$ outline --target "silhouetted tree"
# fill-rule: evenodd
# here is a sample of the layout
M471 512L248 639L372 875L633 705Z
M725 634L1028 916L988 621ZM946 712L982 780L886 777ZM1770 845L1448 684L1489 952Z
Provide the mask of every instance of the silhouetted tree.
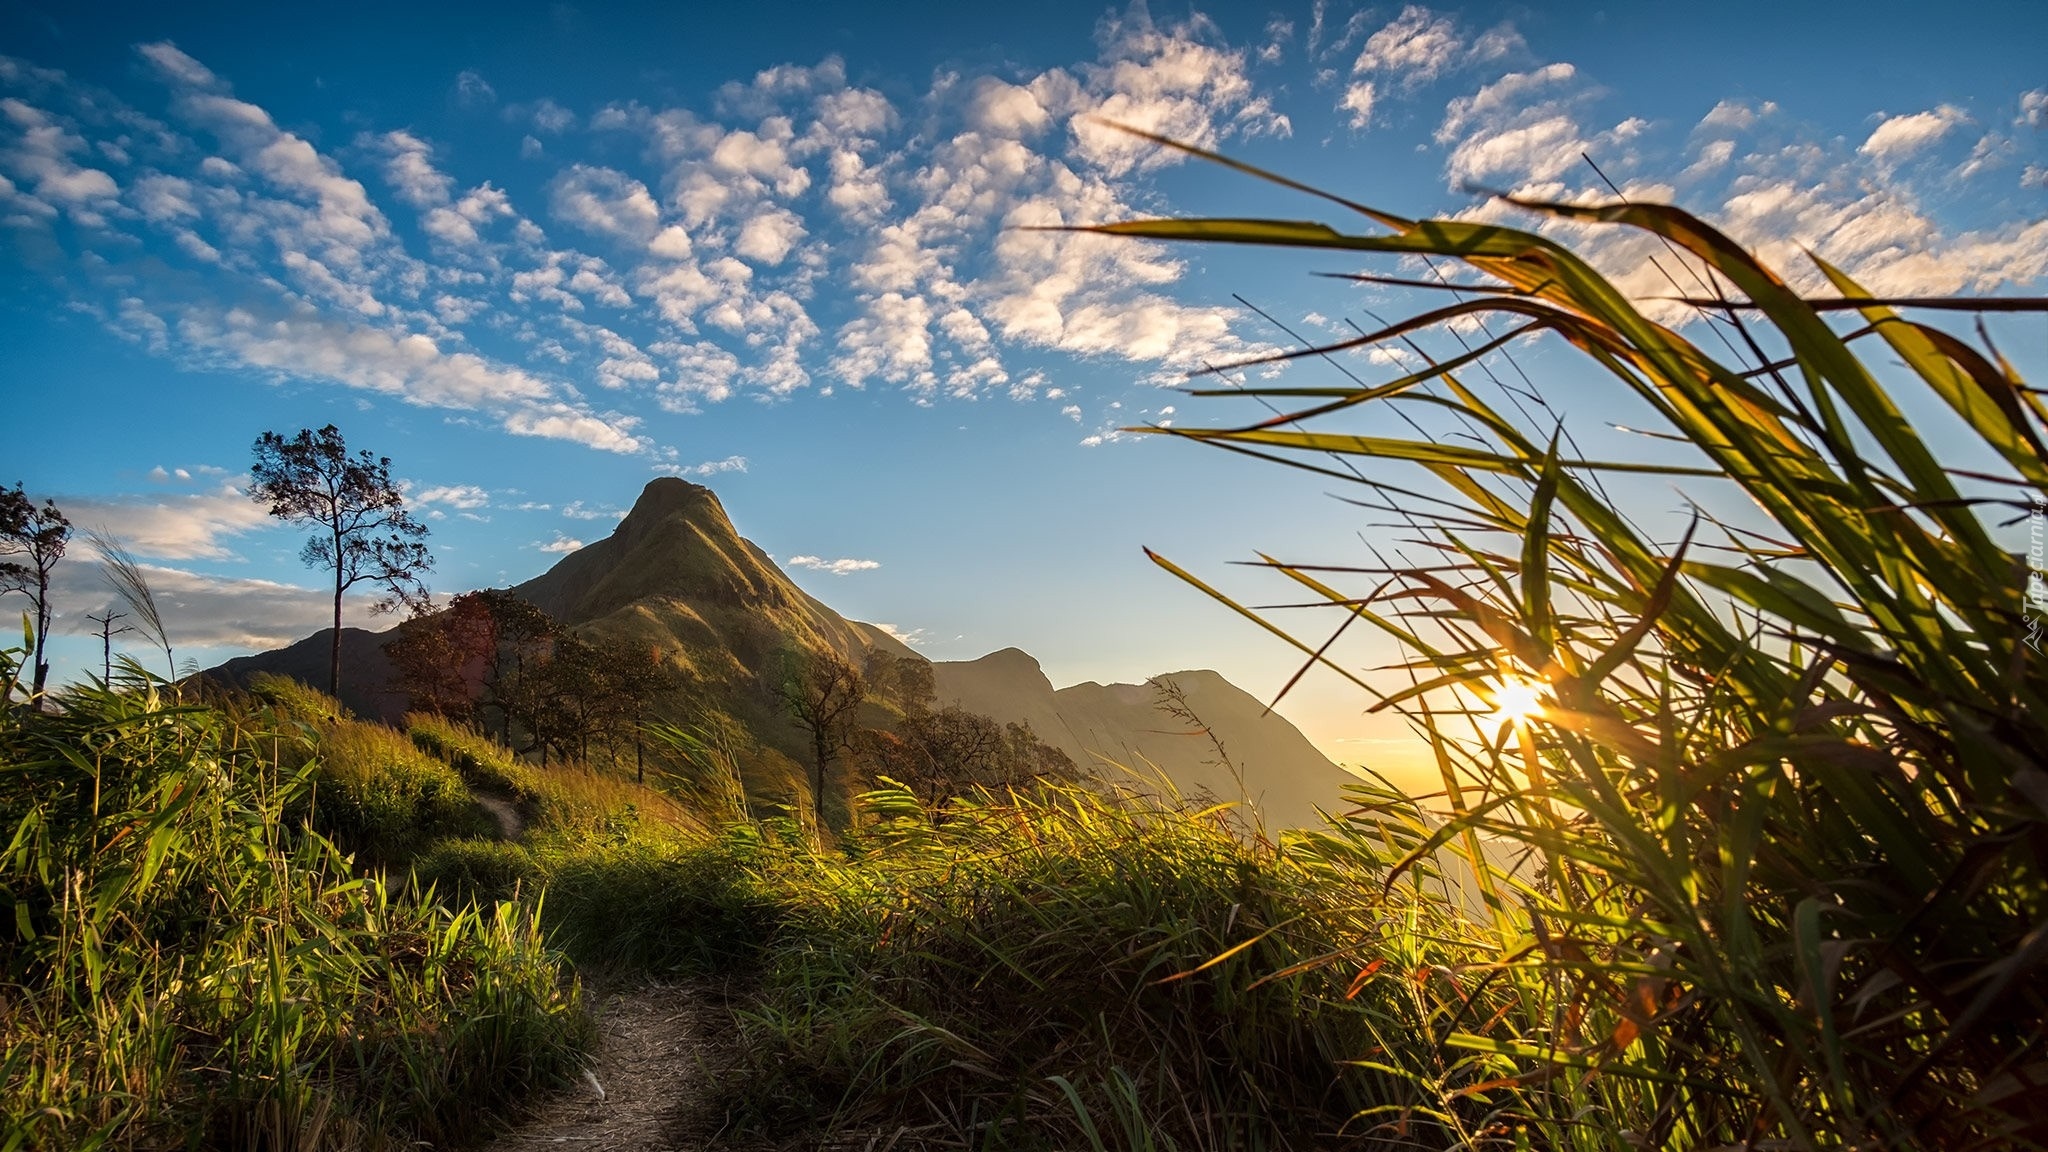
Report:
M330 660L330 694L339 695L342 604L344 591L365 580L386 590L372 610L388 611L402 605L422 611L429 599L419 575L432 568L432 556L418 540L428 531L403 508L403 497L389 477L390 460L364 450L351 457L339 430L330 423L317 432L303 429L292 439L267 431L254 443L252 498L270 504L270 514L288 522L313 526L314 533L300 554L308 567L331 569L334 574L332 646Z
M609 733L630 732L634 745L636 782L644 783L645 751L645 727L648 709L657 698L682 687L682 677L663 658L658 646L609 641L597 644L605 674L605 710Z
M814 811L821 831L826 826L825 807L826 781L830 765L853 744L857 711L866 698L866 685L860 671L834 653L785 654L774 690L792 721L809 735L812 748L812 791Z
M500 717L500 736L508 745L515 744L512 730L515 723L525 726L537 718L544 694L546 665L556 638L563 632L559 624L539 608L505 590L487 589L474 594L487 612L493 629L492 654L484 673L480 708L496 708Z
M557 748L565 759L571 755L588 762L592 737L606 737L605 719L612 687L603 650L567 631L556 638L541 678L543 686L537 716L543 727L535 737Z
M879 648L868 648L864 658L864 675L870 687L870 694L893 702L906 712L930 706L935 693L934 671L930 662L916 655L899 656Z
M1079 780L1080 772L1066 753L1039 740L1028 726L1016 723L1004 724L954 705L936 709L918 709L908 712L894 733L872 733L870 743L876 774L899 781L933 809L976 788L1019 787L1042 780Z
M114 627L114 621L127 618L127 614L110 611L100 615L86 614L86 620L98 625L103 641L103 685L111 685L111 640L113 635L124 634L136 630L130 626Z
M40 709L49 669L44 653L52 614L49 596L50 573L64 553L71 526L52 501L46 499L41 507L37 507L18 482L12 490L0 489L0 556L23 556L27 562L12 560L0 561L0 594L21 593L30 599L35 625L31 698L33 707Z

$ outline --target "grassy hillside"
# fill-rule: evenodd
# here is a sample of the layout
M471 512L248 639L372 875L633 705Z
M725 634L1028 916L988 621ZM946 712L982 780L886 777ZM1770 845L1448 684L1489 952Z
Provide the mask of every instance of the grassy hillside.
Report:
M340 747L331 717L307 725L286 708L184 705L138 675L115 691L70 690L39 713L18 708L10 688L17 654L0 652L0 908L7 929L0 939L0 1148L396 1148L455 1144L570 1072L586 1032L576 983L565 978L527 905L443 906L359 867L308 822L335 791L317 786ZM374 755L355 764L380 786L404 775ZM335 830L379 835L387 826L349 819Z

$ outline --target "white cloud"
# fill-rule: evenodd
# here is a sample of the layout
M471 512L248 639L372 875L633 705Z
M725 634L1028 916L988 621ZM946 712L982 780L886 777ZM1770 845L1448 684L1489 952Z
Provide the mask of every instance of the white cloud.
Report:
M907 646L920 647L931 638L928 630L920 628L906 630L889 623L877 622L871 625Z
M2019 114L2014 123L2014 127L2030 127L2039 128L2048 123L2048 89L2034 89L2021 94L2019 101Z
M426 208L447 203L450 198L453 180L433 166L431 146L406 131L393 131L385 134L377 141L386 155L384 170L386 179L402 200L417 208Z
M1968 119L1963 110L1952 105L1942 105L1933 110L1887 118L1866 139L1858 151L1883 163L1894 164L1936 142Z
M611 268L602 259L570 250L556 250L545 253L539 266L518 271L511 276L509 299L518 303L540 300L552 302L567 312L581 312L587 299L615 308L630 306L632 298Z
M1697 130L1722 133L1745 131L1755 126L1761 117L1775 113L1776 105L1768 101L1757 107L1742 101L1733 99L1719 101L1700 122Z
M744 473L748 471L748 458L740 455L733 455L719 460L709 461L690 466L677 467L672 474L706 477L723 473L736 472Z
M531 546L544 553L555 554L568 554L579 550L585 546L585 542L558 534L552 540L545 542L534 542Z
M1454 65L1466 48L1451 18L1435 15L1425 7L1409 5L1392 21L1368 37L1352 68L1354 74L1380 73L1390 75L1403 87L1411 91L1433 81Z
M99 211L119 193L118 185L107 172L77 163L71 156L88 151L85 140L47 113L14 97L0 99L0 114L18 135L12 146L0 150L0 165L30 186L39 202L65 206L82 222L96 224L100 221Z
M1036 136L1049 126L1051 118L1030 88L1008 83L993 77L984 77L975 82L967 113L968 122L977 131L990 135L1017 138Z
M881 565L875 560L843 558L828 560L816 556L806 555L798 555L789 557L787 562L790 566L826 572L836 576L842 576L856 572L878 569Z
M575 113L547 98L543 98L535 103L531 112L531 122L536 130L545 134L559 134L573 127L576 121Z
M473 70L464 70L458 74L455 83L455 94L457 102L467 107L481 107L496 101L496 92L481 74Z
M266 509L234 484L223 484L211 491L167 496L127 496L111 498L74 498L58 501L75 526L105 530L140 556L163 559L223 559L235 556L226 540L274 524Z
M1869 289L1881 295L1952 294L2028 282L2048 275L2048 220L1950 235L1909 195L1897 188L1864 192L1852 187L1818 186L1793 179L1752 177L1741 180L1718 216L1736 238L1759 249L1760 255L1800 288L1819 289L1823 281L1800 251L1809 248L1846 269Z
M210 648L261 650L285 646L332 624L331 588L303 587L266 580L203 574L168 566L143 564L141 568L161 609L175 649ZM71 634L98 634L84 616L118 609L99 562L61 564L56 573L56 590L69 608L60 620L59 629ZM344 600L344 626L379 626L370 610L371 597L356 596ZM161 666L136 643L128 649L151 668Z
M858 385L873 376L899 383L919 378L931 364L930 307L923 297L892 292L882 294L870 303L865 314L841 329L839 345L843 353L834 368L846 383Z
M480 228L497 219L517 216L503 191L486 182L469 191L451 205L439 206L429 209L422 218L421 226L428 234L445 243L461 247L474 246L481 242Z
M1076 156L1113 177L1178 163L1182 155L1099 124L1103 120L1149 131L1198 146L1211 147L1229 133L1290 135L1291 124L1253 91L1245 52L1212 44L1215 28L1202 16L1170 28L1156 27L1142 9L1133 9L1124 20L1112 21L1104 27L1105 60L1083 68L1079 83L1058 69L1041 75L1032 84L1033 95L1047 108L1071 116Z
M429 487L409 495L415 505L443 504L461 510L470 510L489 506L491 496L487 490L473 485L445 485Z
M1375 106L1376 84L1368 79L1349 83L1339 104L1339 109L1349 113L1349 125L1357 131L1371 126Z
M648 246L649 253L654 256L677 261L689 259L693 254L694 249L687 231L680 225L669 225L656 235Z
M191 345L220 354L243 366L274 371L300 378L323 379L432 406L459 408L493 406L510 401L541 401L550 395L550 386L520 368L495 364L471 352L444 352L430 336L352 325L308 312L266 319L241 308L218 312L196 306L177 320L177 332Z
M1396 17L1367 36L1350 67L1350 77L1337 104L1354 130L1363 130L1375 124L1376 114L1389 97L1410 97L1449 74L1523 53L1527 46L1511 25L1504 24L1470 39L1453 18L1420 5L1409 4ZM1362 30L1357 23L1367 12L1356 15L1345 39ZM1335 80L1334 70L1318 80L1319 84Z
M209 90L222 87L218 77L197 60L180 50L170 41L138 45L136 51L168 77L179 83L196 89Z
M352 265L360 261L367 247L389 237L388 221L370 200L364 185L342 173L340 166L297 135L279 129L265 110L225 94L182 92L175 105L187 120L213 133L242 168L257 173L275 189L297 199L312 201L310 211L298 212L272 211L272 219L289 224L302 244L323 248L329 261Z
M561 509L562 515L569 518L584 520L619 520L627 514L625 510L613 507L589 507L579 500L573 501Z
M646 186L626 174L613 169L576 164L557 176L550 189L550 209L555 218L574 224L590 232L644 245L657 234L661 211Z
M654 351L669 358L674 371L674 379L659 388L663 407L678 412L696 411L696 403L700 400L715 403L728 399L741 370L740 360L733 353L707 340L692 343L666 342L655 346Z
M771 265L780 264L807 233L796 213L777 207L769 207L754 216L744 225L733 248L741 256L751 261Z
M601 416L577 410L565 404L553 404L515 411L505 418L503 427L517 435L566 440L600 450L623 454L636 454L648 450L648 442L630 431L640 423L637 417L616 414Z

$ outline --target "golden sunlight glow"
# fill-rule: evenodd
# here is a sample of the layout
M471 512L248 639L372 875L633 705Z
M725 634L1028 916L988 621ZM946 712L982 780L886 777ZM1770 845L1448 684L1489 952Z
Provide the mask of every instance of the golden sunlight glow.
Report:
M1518 677L1505 679L1493 696L1494 711L1491 718L1498 723L1518 722L1541 713L1543 709L1541 694L1546 686L1540 682Z

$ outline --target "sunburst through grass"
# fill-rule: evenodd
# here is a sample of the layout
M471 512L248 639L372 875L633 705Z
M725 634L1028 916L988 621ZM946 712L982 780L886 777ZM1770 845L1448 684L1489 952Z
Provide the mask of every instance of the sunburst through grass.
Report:
M1490 723L1495 727L1518 723L1540 716L1544 708L1545 687L1541 682L1518 676L1510 675L1503 678L1498 687L1493 690L1490 701L1492 709L1488 716Z
M1832 294L1802 294L1725 234L1671 206L1508 202L1579 229L1630 228L1652 235L1697 287L1680 293L1693 325L1662 324L1569 249L1531 231L1465 220L1408 220L1160 137L1149 138L1332 203L1370 225L1364 232L1283 219L1138 220L1091 229L1129 238L1312 248L1420 262L1440 284L1344 272L1344 278L1452 290L1457 301L1333 344L1254 360L1264 365L1386 344L1418 368L1386 382L1195 389L1265 401L1275 415L1244 426L1147 428L1358 485L1437 561L1354 570L1370 587L1346 592L1342 567L1270 561L1267 566L1405 648L1414 681L1380 686L1162 558L1160 562L1408 716L1442 769L1444 810L1381 794L1351 817L1405 852L1396 877L1460 849L1491 911L1444 985L1416 972L1442 1016L1438 1061L1383 1063L1416 1088L1413 1103L1479 1145L1985 1149L2048 1144L2048 774L2048 668L2026 647L2025 560L1997 542L1997 520L2025 518L2048 485L2048 408L1979 330L1976 343L1911 314L1948 315L1970 301L1877 299L1841 270L1813 258ZM1588 373L1651 414L1656 460L1588 460L1540 397L1489 378L1516 341L1549 333L1583 355ZM1695 525L1677 541L1647 537L1608 489L1608 480L1662 475L1687 493ZM1368 403L1406 419L1416 436L1353 434L1317 426ZM1903 413L1939 411L1952 428L1940 455ZM1432 932L1456 939L1467 910L1448 899ZM2048 311L2048 300L2006 298L2000 312ZM1459 343L1435 357L1420 342L1433 329ZM1501 676L1501 654L1543 682ZM1740 508L1727 523L1701 509Z

